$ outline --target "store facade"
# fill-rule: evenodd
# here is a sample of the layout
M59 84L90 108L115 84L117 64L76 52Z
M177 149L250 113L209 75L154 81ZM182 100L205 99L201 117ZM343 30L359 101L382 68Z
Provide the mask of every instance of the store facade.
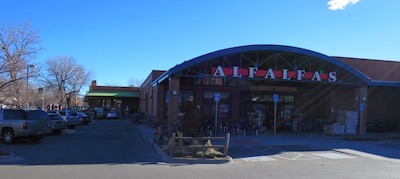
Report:
M334 122L339 111L354 111L358 113L357 132L363 134L367 132L368 125L373 121L383 121L391 126L393 130L398 130L400 115L395 106L400 106L400 76L395 69L400 69L400 63L396 62L326 56L320 53L296 47L273 45L252 45L225 49L207 54L184 62L166 71L153 72L141 87L141 111L156 116L158 120L174 124L186 110L185 101L194 96L197 116L201 119L206 120L215 118L215 111L218 110L218 122L243 121L250 118L256 118L267 130L271 129L274 123L280 128L284 128L284 120L295 115L301 116L302 120L300 126L305 130L313 130L321 128L320 123ZM214 98L217 93L220 98L217 109ZM272 119L276 117L277 123ZM146 98L142 97L145 92Z
M105 110L118 110L121 114L124 113L129 112L131 113L139 109L139 103L140 99L139 92L139 87L132 87L110 86L98 86L96 80L93 80L85 97L85 99L91 109L99 108L103 108Z

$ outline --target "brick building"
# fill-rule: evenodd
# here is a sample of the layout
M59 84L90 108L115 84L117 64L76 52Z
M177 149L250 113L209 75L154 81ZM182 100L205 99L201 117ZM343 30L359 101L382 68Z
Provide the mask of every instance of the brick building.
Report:
M86 95L86 100L91 108L98 107L102 107L106 109L116 109L122 112L127 110L131 111L135 111L139 109L139 98L140 100L139 91L139 87L132 87L110 86L98 86L96 80L93 80L90 86L89 91Z
M363 134L367 132L368 125L374 122L382 122L391 126L390 131L398 130L400 125L400 112L397 108L400 104L400 74L397 70L400 66L400 62L365 59L337 57L329 56L309 50L295 47L276 45L251 45L225 49L206 54L184 62L166 71L153 71L140 88L140 110L157 117L158 120L176 123L180 115L185 112L185 102L189 97L194 97L196 106L196 113L202 120L214 119L216 110L218 111L218 122L243 121L250 118L257 118L267 129L271 129L272 124L287 119L289 115L297 114L302 116L302 128L319 128L313 125L314 121L325 122L335 122L339 111L354 111L358 113L357 132ZM220 98L216 108L214 98L217 93ZM277 117L277 122L271 120ZM273 106L276 101L277 107Z

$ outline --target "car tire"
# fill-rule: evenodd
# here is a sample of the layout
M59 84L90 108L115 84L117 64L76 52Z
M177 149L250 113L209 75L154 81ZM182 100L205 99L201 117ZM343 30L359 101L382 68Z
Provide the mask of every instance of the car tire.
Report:
M68 125L68 129L74 129L75 127L75 125Z
M57 135L61 133L61 130L53 130L53 132L56 136Z
M30 140L33 142L39 142L41 140L41 136L33 136L29 138L31 139Z
M2 131L2 136L3 142L8 143L6 144L10 144L15 143L16 139L14 133L12 129L4 129L3 133Z

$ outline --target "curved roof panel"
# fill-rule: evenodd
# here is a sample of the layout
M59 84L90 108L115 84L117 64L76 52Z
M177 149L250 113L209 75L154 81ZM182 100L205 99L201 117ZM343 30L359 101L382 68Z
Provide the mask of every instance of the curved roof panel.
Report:
M242 46L230 48L225 49L213 52L200 56L184 62L170 69L152 83L159 83L165 79L178 73L181 71L206 61L220 57L233 54L238 54L247 52L268 51L286 52L300 54L305 55L319 59L337 66L351 73L360 79L367 84L370 84L370 79L364 74L343 62L332 57L327 56L323 54L313 51L301 48L289 46L277 45L250 45L246 46Z

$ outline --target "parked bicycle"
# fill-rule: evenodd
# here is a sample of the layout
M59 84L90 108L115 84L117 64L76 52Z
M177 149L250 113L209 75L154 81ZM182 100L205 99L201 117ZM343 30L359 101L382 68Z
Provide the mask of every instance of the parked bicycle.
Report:
M213 128L213 124L211 120L207 120L203 121L200 121L199 124L198 136L204 137L206 136L210 136L211 131L212 133Z
M140 112L136 112L138 113L133 114L133 116L131 120L132 120L132 123L137 125L143 123L145 119L145 114Z
M154 128L158 125L156 125L157 121L157 118L153 116L149 116L146 123L147 123L147 127L150 128Z
M167 144L172 137L173 134L176 133L178 128L180 124L180 122L177 123L179 124L171 125L171 127L168 127L168 124L164 123L160 124L157 128L157 130L155 134L153 139L154 143L158 144L160 146Z

